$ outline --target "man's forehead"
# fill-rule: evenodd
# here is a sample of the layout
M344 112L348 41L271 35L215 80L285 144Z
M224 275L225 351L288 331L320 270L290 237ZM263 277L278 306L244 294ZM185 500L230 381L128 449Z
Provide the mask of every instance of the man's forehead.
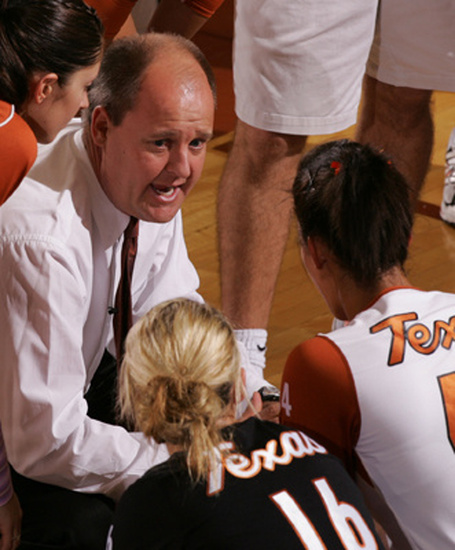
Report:
M207 125L211 129L215 107L213 95L204 73L189 71L184 74L177 74L172 71L154 71L152 66L140 88L132 111L141 111L144 116L148 113L162 121L166 121L165 126L172 127L172 121L190 123L201 127L201 131L207 131Z
M173 50L169 52L159 54L151 63L144 72L144 76L142 80L141 87L151 87L162 93L166 93L166 88L179 86L182 92L195 89L201 90L205 88L213 95L208 78L202 67L194 57L185 51L177 52Z

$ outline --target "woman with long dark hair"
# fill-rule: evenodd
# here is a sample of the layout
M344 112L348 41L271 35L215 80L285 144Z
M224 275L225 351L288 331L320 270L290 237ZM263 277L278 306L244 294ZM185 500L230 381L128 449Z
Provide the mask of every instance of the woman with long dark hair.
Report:
M88 105L87 90L97 74L102 53L102 26L93 9L86 6L82 0L3 0L0 11L0 204L4 202L24 177L35 160L37 143L49 143L78 111Z
M337 329L302 342L289 356L282 379L282 422L307 431L340 458L371 494L371 487L375 486L397 519L412 548L447 550L455 548L455 509L453 502L455 491L455 398L454 345L455 295L436 291L426 292L411 285L403 268L407 257L413 221L413 198L407 182L385 155L370 147L346 140L319 145L302 158L293 189L294 201L301 241L301 253L306 270L334 315L342 322Z

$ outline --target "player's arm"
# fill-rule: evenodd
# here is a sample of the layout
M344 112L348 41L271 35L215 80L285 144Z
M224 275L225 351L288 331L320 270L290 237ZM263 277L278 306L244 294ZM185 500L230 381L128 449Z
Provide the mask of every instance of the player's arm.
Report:
M280 420L282 424L300 428L319 441L331 452L340 458L350 472L354 472L356 468L354 450L360 431L360 413L353 378L344 356L336 345L326 337L318 336L298 345L288 357L283 374L281 390L281 409Z
M182 35L188 38L192 38L202 27L225 0L161 0L151 19L148 30L160 32L170 32Z
M190 38L202 27L225 0L162 0L155 11L149 25L149 30L160 32L172 32ZM85 0L90 5L95 9L105 28L105 38L108 43L117 35L131 13L137 0Z
M104 36L106 41L109 42L116 36L127 19L135 5L137 0L85 0L86 3L95 9L104 26Z

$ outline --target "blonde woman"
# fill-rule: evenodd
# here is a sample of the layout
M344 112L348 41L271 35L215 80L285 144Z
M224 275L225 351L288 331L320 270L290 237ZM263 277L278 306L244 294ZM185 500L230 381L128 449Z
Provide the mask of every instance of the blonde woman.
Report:
M168 461L151 469L125 493L118 506L108 546L114 550L155 549L280 549L382 549L370 518L353 482L337 460L321 446L303 433L252 417L235 425L236 405L242 398L242 374L233 330L221 313L207 305L180 298L157 306L132 328L126 342L126 352L120 379L120 403L122 414L136 428L157 441L167 443L172 456Z

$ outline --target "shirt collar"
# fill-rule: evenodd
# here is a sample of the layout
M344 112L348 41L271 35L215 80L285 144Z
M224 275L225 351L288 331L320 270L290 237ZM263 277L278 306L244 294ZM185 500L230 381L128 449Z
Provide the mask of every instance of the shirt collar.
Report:
M130 217L116 208L107 196L102 188L91 163L87 152L83 143L83 129L79 129L75 134L74 141L79 153L80 159L84 169L88 190L90 197L93 220L97 228L103 244L106 248L113 246L123 233L129 223Z

